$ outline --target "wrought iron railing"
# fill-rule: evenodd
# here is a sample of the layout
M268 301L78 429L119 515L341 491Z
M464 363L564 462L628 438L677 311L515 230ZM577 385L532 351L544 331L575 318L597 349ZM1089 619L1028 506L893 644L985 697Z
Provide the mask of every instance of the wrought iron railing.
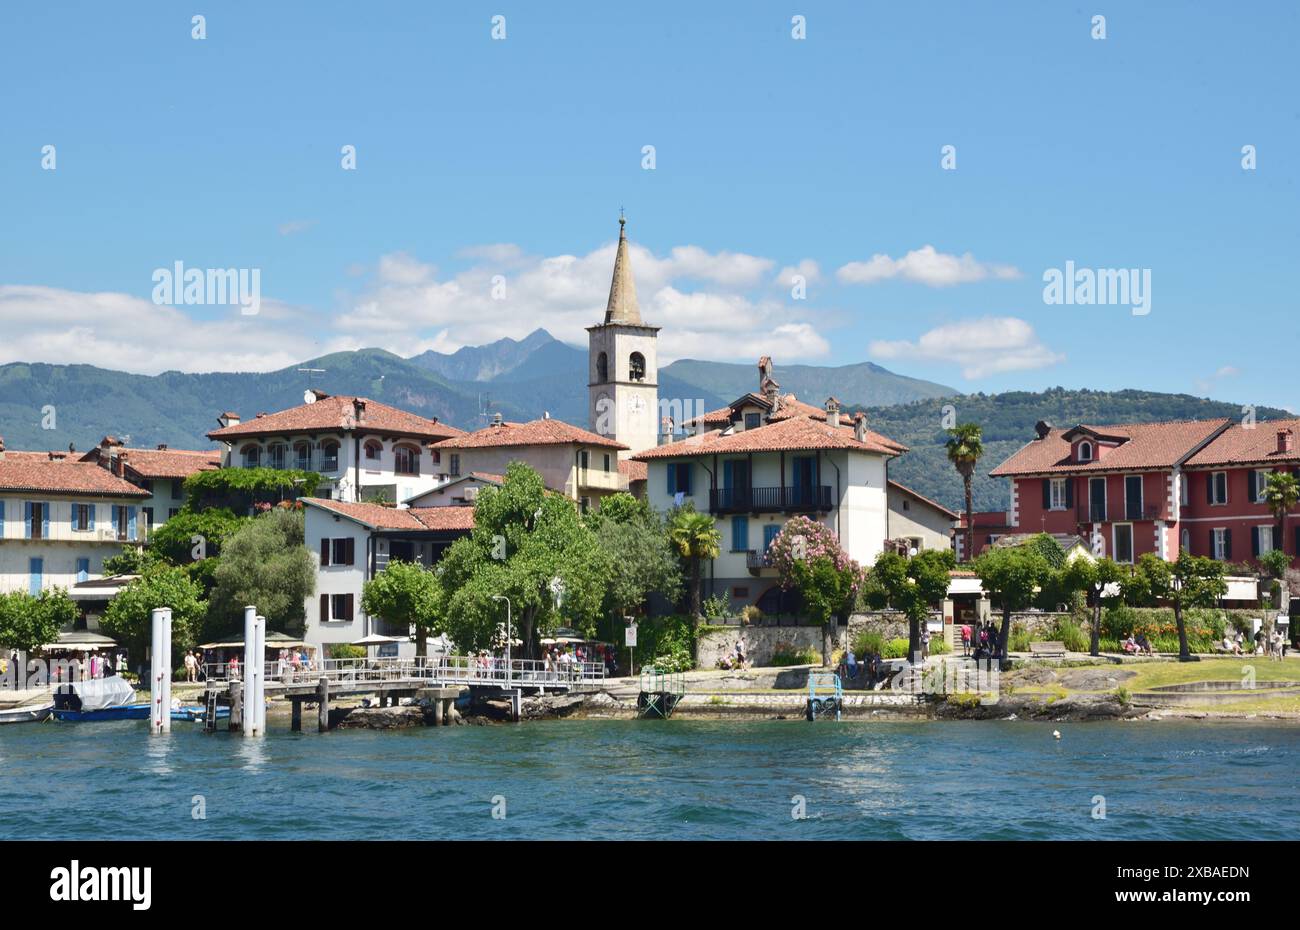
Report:
M830 486L810 485L810 486L744 487L711 489L709 493L710 511L714 513L757 513L766 512L828 510L832 509L832 490Z

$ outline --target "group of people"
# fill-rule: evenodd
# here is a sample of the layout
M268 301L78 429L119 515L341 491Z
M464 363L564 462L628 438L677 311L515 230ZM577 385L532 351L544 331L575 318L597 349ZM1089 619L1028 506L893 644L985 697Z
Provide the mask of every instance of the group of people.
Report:
M717 662L719 669L730 670L745 669L749 667L749 661L743 636L737 638L737 640L732 650L722 655Z
M865 687L872 688L881 677L882 656L874 652L867 652L861 657L856 656L853 650L850 646L842 656L838 670L841 680L846 683L858 680L859 673L863 675L863 683Z
M1139 632L1135 634L1131 633L1122 644L1123 651L1127 654L1138 655L1154 655L1154 650L1145 633Z
M1265 656L1281 662L1289 649L1290 643L1276 624L1270 633L1262 627L1256 632L1253 639L1253 654ZM1226 630L1221 644L1218 647L1218 651L1233 655L1247 655L1246 640L1244 633L1239 630L1234 635Z
M961 636L963 648L963 654L978 659L989 658L998 654L999 650L1000 634L995 624L990 621L978 624L974 629L968 624L963 624L961 628Z

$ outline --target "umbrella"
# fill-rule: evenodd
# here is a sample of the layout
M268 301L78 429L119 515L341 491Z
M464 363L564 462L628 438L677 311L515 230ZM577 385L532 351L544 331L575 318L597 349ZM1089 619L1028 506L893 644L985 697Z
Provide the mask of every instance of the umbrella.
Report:
M353 642L350 645L363 647L393 643L398 643L406 641L404 638L374 634L373 633Z

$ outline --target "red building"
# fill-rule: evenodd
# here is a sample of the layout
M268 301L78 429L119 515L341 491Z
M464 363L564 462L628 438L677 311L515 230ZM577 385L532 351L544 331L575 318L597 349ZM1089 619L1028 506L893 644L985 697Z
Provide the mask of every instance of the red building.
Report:
M1282 548L1294 555L1300 551L1300 507L1287 515L1282 539L1274 539L1276 521L1262 495L1269 472L1300 469L1300 453L1293 442L1300 420L1244 424L1221 419L1107 426L1079 425L1063 431L1040 421L1036 438L989 473L1010 480L1011 504L1005 519L1010 532L1074 533L1088 540L1094 553L1130 563L1148 551L1173 561L1181 550L1226 561L1249 562L1271 549Z

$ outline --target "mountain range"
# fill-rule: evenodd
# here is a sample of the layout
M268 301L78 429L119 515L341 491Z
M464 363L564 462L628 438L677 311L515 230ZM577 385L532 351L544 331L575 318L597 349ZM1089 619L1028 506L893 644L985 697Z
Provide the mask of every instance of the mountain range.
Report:
M81 364L10 363L0 366L0 433L9 449L87 449L109 433L136 447L210 448L204 434L217 427L216 416L229 409L247 418L301 404L306 389L365 396L467 429L479 428L498 411L508 420L530 420L546 413L579 426L587 426L587 353L538 329L521 340L507 339L446 353L428 351L408 359L377 348L334 353L274 372L137 375ZM781 365L778 357L774 373L783 390L818 405L834 394L847 409L866 411L872 428L905 443L913 450L890 464L890 476L956 510L963 503L960 481L944 455L944 406L953 405L957 421L982 424L986 448L982 475L1030 438L1037 419L1063 424L1240 416L1240 405L1180 395L1136 391L1102 392L1056 388L1043 392L962 395L954 388L897 374L869 362L843 366ZM687 401L709 411L759 387L757 366L682 359L659 369L659 397ZM984 476L975 480L976 509L1005 508L1007 487ZM1259 419L1286 417L1286 411L1259 408Z

